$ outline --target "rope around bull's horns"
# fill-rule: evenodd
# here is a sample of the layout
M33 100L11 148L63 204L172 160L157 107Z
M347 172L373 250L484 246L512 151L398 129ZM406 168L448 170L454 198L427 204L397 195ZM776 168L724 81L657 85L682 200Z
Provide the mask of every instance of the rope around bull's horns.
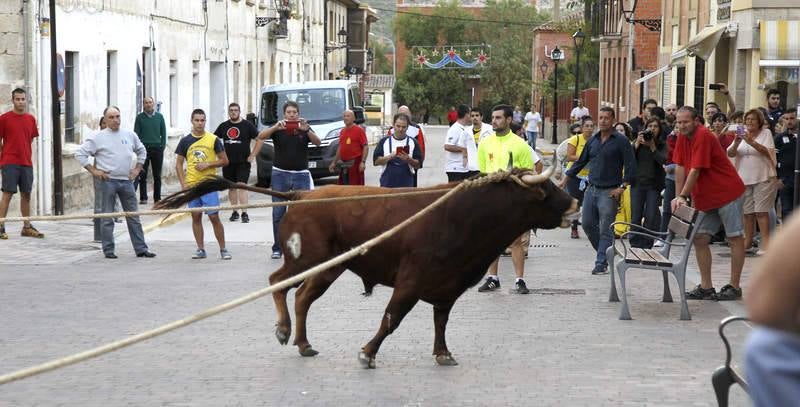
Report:
M207 309L189 317L166 324L154 329L120 340L85 351L0 376L0 385L58 369L115 351L164 334L171 331L194 323L248 303L273 292L289 287L305 279L346 261L359 255L366 254L371 248L387 239L442 204L460 190L475 185L483 183L480 179L464 181L419 212L397 225L374 238L352 249L299 274L268 287L255 291L223 304ZM424 191L429 194L433 191Z

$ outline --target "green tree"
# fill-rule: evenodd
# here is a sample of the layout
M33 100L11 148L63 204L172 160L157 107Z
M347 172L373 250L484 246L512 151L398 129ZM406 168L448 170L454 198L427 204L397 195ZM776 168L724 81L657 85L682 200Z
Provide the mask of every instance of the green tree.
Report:
M387 47L384 43L377 41L371 41L371 48L373 52L373 73L378 74L392 74L392 63L387 56Z

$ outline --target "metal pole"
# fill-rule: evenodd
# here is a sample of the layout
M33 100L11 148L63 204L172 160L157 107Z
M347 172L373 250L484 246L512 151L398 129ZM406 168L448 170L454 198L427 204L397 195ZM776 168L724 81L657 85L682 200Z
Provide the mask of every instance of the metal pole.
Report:
M553 58L554 66L554 82L553 97L552 128L552 133L551 144L558 144L557 132L558 108L558 95L557 91L558 87L558 73L557 68L558 60Z
M579 76L580 68L579 70L580 64L580 48L576 46L576 54L575 77L575 87L573 97L573 107L578 107L579 91Z
M796 123L795 131L797 135L796 138L796 153L795 158L794 181L794 190L793 203L796 209L800 204L800 131L798 131L800 128ZM800 110L800 99L798 99L797 109ZM800 82L798 82L798 90L800 90ZM800 71L800 65L798 65L798 71Z
M63 215L64 211L63 180L62 151L61 126L60 123L60 99L57 78L58 74L56 12L56 0L49 0L50 26L50 55L51 93L52 101L51 105L52 123L53 156L54 198L53 206L55 215Z

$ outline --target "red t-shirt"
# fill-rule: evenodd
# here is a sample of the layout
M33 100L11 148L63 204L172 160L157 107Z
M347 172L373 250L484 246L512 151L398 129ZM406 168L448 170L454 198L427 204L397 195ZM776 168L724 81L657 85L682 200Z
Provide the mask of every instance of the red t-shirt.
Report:
M728 150L726 149L732 144L735 139L735 133L731 132L723 132L722 134L718 136L718 139L720 143L724 150Z
M12 111L10 111L0 116L0 139L3 145L0 155L0 168L4 165L9 165L32 166L31 158L32 154L31 144L34 138L39 136L35 118L31 115L26 113L22 114L18 114Z
M716 136L704 127L698 125L692 138L679 134L672 158L675 164L683 166L687 177L690 170L695 168L700 170L700 174L692 191L692 196L695 208L702 211L706 211L719 208L735 200L744 193L745 187L735 168L726 154Z
M454 111L449 111L447 117L449 122L454 122L458 120L458 114L457 112L453 110Z
M340 133L339 145L340 151L340 157L342 161L348 161L362 156L364 146L368 143L364 129L357 125L343 128Z

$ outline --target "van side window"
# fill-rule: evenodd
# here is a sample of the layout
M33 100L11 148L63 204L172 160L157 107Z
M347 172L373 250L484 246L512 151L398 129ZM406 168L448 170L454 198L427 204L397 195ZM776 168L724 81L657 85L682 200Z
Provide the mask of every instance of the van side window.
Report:
M359 89L357 88L350 88L348 94L349 92L350 98L350 103L351 107L360 106L362 106L362 102L361 104Z

